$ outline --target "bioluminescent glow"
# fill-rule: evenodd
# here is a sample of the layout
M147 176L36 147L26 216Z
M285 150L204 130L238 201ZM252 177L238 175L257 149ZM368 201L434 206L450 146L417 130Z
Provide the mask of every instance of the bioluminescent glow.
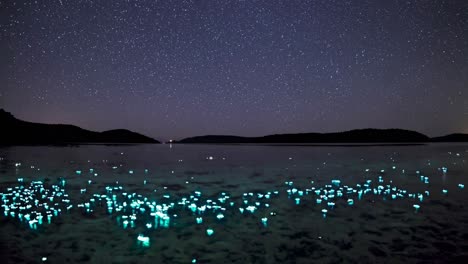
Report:
M138 234L137 240L140 245L144 247L149 247L150 245L150 238L141 234L139 236Z
M212 236L214 234L214 230L210 228L208 228L207 230L206 228L206 233L208 236Z
M130 192L116 180L115 185L108 185L103 188L102 192L90 191L100 187L86 186L81 186L77 189L75 197L70 197L66 191L68 185L66 178L59 178L55 184L50 184L39 181L33 181L29 182L22 177L17 178L17 186L8 188L0 194L2 200L3 216L16 219L32 230L36 230L45 224L52 224L56 218L65 213L69 214L75 212L88 216L105 214L113 218L122 229L146 230L148 235L139 234L137 238L138 244L144 247L150 247L150 237L155 230L163 228L169 228L175 223L180 222L179 215L186 215L195 219L184 224L205 225L204 218L215 218L220 223L233 219L237 221L241 215L265 215L276 216L275 207L277 199L285 199L292 200L291 206L301 206L309 204L312 208L316 207L319 215L326 219L330 212L344 206L358 206L356 202L364 200L368 197L373 200L379 197L383 200L390 201L408 199L417 203L412 205L416 213L420 211L421 205L430 195L429 190L422 190L418 192L412 192L394 185L392 180L387 181L383 175L379 175L374 179L368 179L354 185L347 185L340 180L334 179L329 183L321 186L312 181L306 188L300 188L292 181L286 181L283 189L268 190L263 192L244 192L241 196L231 195L225 190L207 197L200 189L187 194L176 194L168 192L167 188L163 186L164 192L153 192L160 198L151 198L136 192ZM417 171L418 181L427 187L430 178ZM268 227L270 220L266 217L260 217L260 222L263 227ZM206 227L206 235L210 238L214 233L214 228ZM91 168L89 176L93 177L97 173ZM75 174L84 177L81 170L76 170ZM151 186L148 181L144 180L142 186ZM92 180L85 180L88 185L92 184ZM463 189L464 185L460 183L457 188ZM449 190L443 189L442 194L447 194ZM135 173L130 169L129 174Z
M217 214L216 218L219 220L223 219L224 217L225 216L221 213Z
M326 209L322 209L322 212L323 218L326 218L328 210Z

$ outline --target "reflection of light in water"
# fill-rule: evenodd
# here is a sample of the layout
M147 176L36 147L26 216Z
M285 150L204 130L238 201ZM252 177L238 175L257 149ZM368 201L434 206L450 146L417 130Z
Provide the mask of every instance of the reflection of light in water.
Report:
M446 176L448 169L449 168L443 167L438 169L442 171L442 178L444 184L446 182L446 178L447 174Z
M326 217L328 210L326 209L322 209L323 218L327 218Z
M69 213L75 211L81 212L85 216L90 216L102 213L114 219L121 229L135 229L145 233L137 236L137 243L143 247L149 247L152 233L161 228L169 228L174 225L183 226L179 223L190 225L200 225L201 230L205 229L206 234L209 238L214 235L214 227L207 228L205 223L214 224L208 220L212 217L221 220L213 223L220 225L231 219L235 221L254 215L257 225L259 216L261 225L266 228L269 222L274 220L275 213L275 202L281 199L290 200L291 207L298 205L300 209L322 205L317 209L317 215L321 214L324 219L335 216L332 212L343 206L357 206L360 200L370 196L374 200L376 196L389 201L405 199L416 201L418 204L411 203L416 213L420 211L420 204L430 195L429 191L412 192L394 185L392 181L384 178L384 170L379 171L383 174L353 185L347 185L338 179L331 180L331 184L318 185L313 181L305 188L298 188L292 180L284 182L283 188L253 192L245 192L239 196L232 196L226 192L220 192L207 198L200 190L184 195L177 193L170 193L168 188L163 186L164 193L158 192L159 198L153 198L147 197L137 192L127 192L116 180L115 185L110 185L103 188L102 193L93 193L93 188L99 184L87 179L88 188L77 188L77 197L70 198L65 190L67 183L64 178L60 178L56 184L49 185L39 181L25 182L24 178L18 178L18 186L10 188L0 194L4 216L16 219L31 229L36 230L45 223L50 224L63 213ZM418 181L426 187L429 182L429 177L422 175L420 171L416 171ZM150 185L146 178L138 183L146 188ZM443 177L444 181L448 169L442 166ZM94 169L89 169L90 176L97 175ZM83 170L76 170L74 175L81 176ZM190 221L185 221L185 215L192 217ZM463 189L465 185L460 183L457 188ZM443 188L442 193L446 195L449 191ZM134 174L134 170L129 170L127 174ZM265 215L274 217L269 220ZM215 159L209 155L208 160ZM192 263L196 263L196 259L192 259ZM148 174L148 168L143 171Z
M216 214L218 215L216 216L218 220L220 220L224 218L224 215L222 213L218 213L220 214Z
M141 234L139 235L138 235L137 239L139 244L143 246L144 247L149 247L150 245L150 238Z

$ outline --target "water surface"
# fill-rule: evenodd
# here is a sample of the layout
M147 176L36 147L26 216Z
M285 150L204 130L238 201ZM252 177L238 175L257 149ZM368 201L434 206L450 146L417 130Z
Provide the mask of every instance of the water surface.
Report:
M466 160L468 144L428 144L412 146L273 146L227 145L122 145L111 146L87 145L69 147L20 146L0 148L0 191L3 201L0 219L0 247L6 262L50 263L79 262L108 263L303 263L319 262L332 263L458 262L468 259L468 231L467 192L464 186L468 177Z

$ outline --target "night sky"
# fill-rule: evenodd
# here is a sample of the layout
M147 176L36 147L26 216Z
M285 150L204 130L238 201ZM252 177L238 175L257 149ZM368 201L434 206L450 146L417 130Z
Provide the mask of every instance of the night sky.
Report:
M0 107L25 120L48 123L68 123L98 131L115 128L126 128L160 139L166 139L208 134L231 134L249 136L291 132L327 132L371 127L412 129L432 136L455 132L468 132L468 0L426 1L358 0L354 1L333 0L313 1L213 1L89 1L69 0L25 1L0 0Z

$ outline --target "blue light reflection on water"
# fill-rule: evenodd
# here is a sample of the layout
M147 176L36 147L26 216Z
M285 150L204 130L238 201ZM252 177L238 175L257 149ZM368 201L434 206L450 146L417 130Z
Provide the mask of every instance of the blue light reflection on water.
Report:
M424 215L424 209L431 199L450 198L450 194L464 191L466 146L437 145L433 146L347 148L331 147L211 146L187 146L177 145L169 150L166 146L84 146L76 148L36 147L0 148L2 169L6 171L2 177L3 216L16 219L33 229L40 228L67 214L110 216L123 229L146 230L142 237L157 237L157 229L173 227L179 228L191 224L205 226L207 235L215 237L216 225L222 225L226 221L244 222L246 213L255 217L259 225L267 229L276 218L267 217L283 211L283 205L309 211L325 221L337 210L346 206L359 208L361 202L370 200L383 202L404 201L408 211ZM149 247L149 241L139 245Z

